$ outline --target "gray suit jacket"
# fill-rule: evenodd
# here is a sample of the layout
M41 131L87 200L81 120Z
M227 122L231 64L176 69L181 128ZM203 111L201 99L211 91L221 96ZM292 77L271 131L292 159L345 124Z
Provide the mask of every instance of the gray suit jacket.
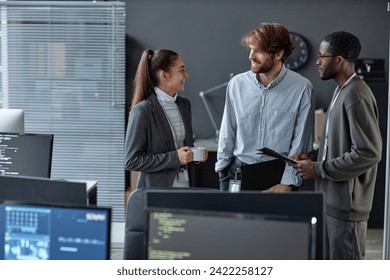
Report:
M137 184L137 188L148 187L172 187L175 177L180 166L178 155L169 123L161 105L159 103L154 93L142 101L132 108L129 115L125 145L125 168L129 171L140 171ZM189 100L183 97L178 96L176 101L184 123L185 131L185 145L189 146L193 146L193 134L191 120L191 105ZM194 164L188 164L189 169L194 169ZM193 170L189 170L190 177L192 176Z

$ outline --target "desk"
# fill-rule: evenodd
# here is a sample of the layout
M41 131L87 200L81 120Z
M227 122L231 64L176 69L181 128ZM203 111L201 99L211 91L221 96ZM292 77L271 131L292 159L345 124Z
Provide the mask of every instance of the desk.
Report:
M215 170L215 164L217 160L217 154L218 144L215 138L208 139L196 139L193 145L200 147L204 147L208 150L209 154L208 160L204 163L203 163L197 168L195 181L194 179L191 186L201 188L212 188L219 189L219 177ZM314 191L314 180L313 179L309 180L305 180L304 185L299 189L305 191Z
M97 181L86 181L86 188L88 201L88 205L97 205Z
M194 181L193 179L192 185L193 187L204 188L210 188L219 189L219 178L218 173L215 172L215 164L217 160L217 150L218 144L216 138L211 138L209 139L195 139L194 145L198 147L205 147L208 151L208 160L199 166L196 171L196 177Z
M87 203L89 205L97 205L97 187L98 181L88 180L70 179L66 179L69 181L85 183L86 185Z

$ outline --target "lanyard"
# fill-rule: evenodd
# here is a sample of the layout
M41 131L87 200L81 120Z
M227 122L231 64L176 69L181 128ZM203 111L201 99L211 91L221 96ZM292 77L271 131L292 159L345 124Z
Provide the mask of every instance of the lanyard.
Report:
M322 160L324 161L326 159L328 143L328 137L329 123L329 119L331 111L333 108L335 103L344 87L356 76L356 73L354 73L344 84L342 87L336 87L331 103L329 108L328 113L326 124L325 136L323 152Z

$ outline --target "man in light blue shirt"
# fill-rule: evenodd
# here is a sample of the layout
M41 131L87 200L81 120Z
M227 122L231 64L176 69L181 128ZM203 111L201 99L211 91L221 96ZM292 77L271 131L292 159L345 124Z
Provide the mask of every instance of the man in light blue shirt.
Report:
M297 73L285 67L284 62L294 48L288 31L284 26L274 23L264 23L259 27L247 33L242 42L250 49L249 59L251 63L251 70L237 75L231 79L227 87L226 100L219 138L217 158L215 169L219 174L220 180L220 189L225 191L229 190L229 181L233 178L237 168L244 164L253 164L273 159L265 155L257 154L259 148L268 147L278 152L289 156L312 148L313 144L314 115L315 103L312 83ZM267 190L272 192L287 191L302 184L302 179L292 167L286 165L281 181Z

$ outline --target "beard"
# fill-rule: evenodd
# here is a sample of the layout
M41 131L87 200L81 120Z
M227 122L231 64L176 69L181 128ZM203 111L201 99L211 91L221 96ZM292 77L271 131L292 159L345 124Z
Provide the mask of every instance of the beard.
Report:
M267 61L261 62L260 62L256 60L251 60L251 70L252 72L257 74L270 72L274 66L274 61L270 59L265 60Z
M329 80L334 78L335 76L334 72L330 71L326 71L323 70L319 71L319 75L320 79L326 81L324 80Z

